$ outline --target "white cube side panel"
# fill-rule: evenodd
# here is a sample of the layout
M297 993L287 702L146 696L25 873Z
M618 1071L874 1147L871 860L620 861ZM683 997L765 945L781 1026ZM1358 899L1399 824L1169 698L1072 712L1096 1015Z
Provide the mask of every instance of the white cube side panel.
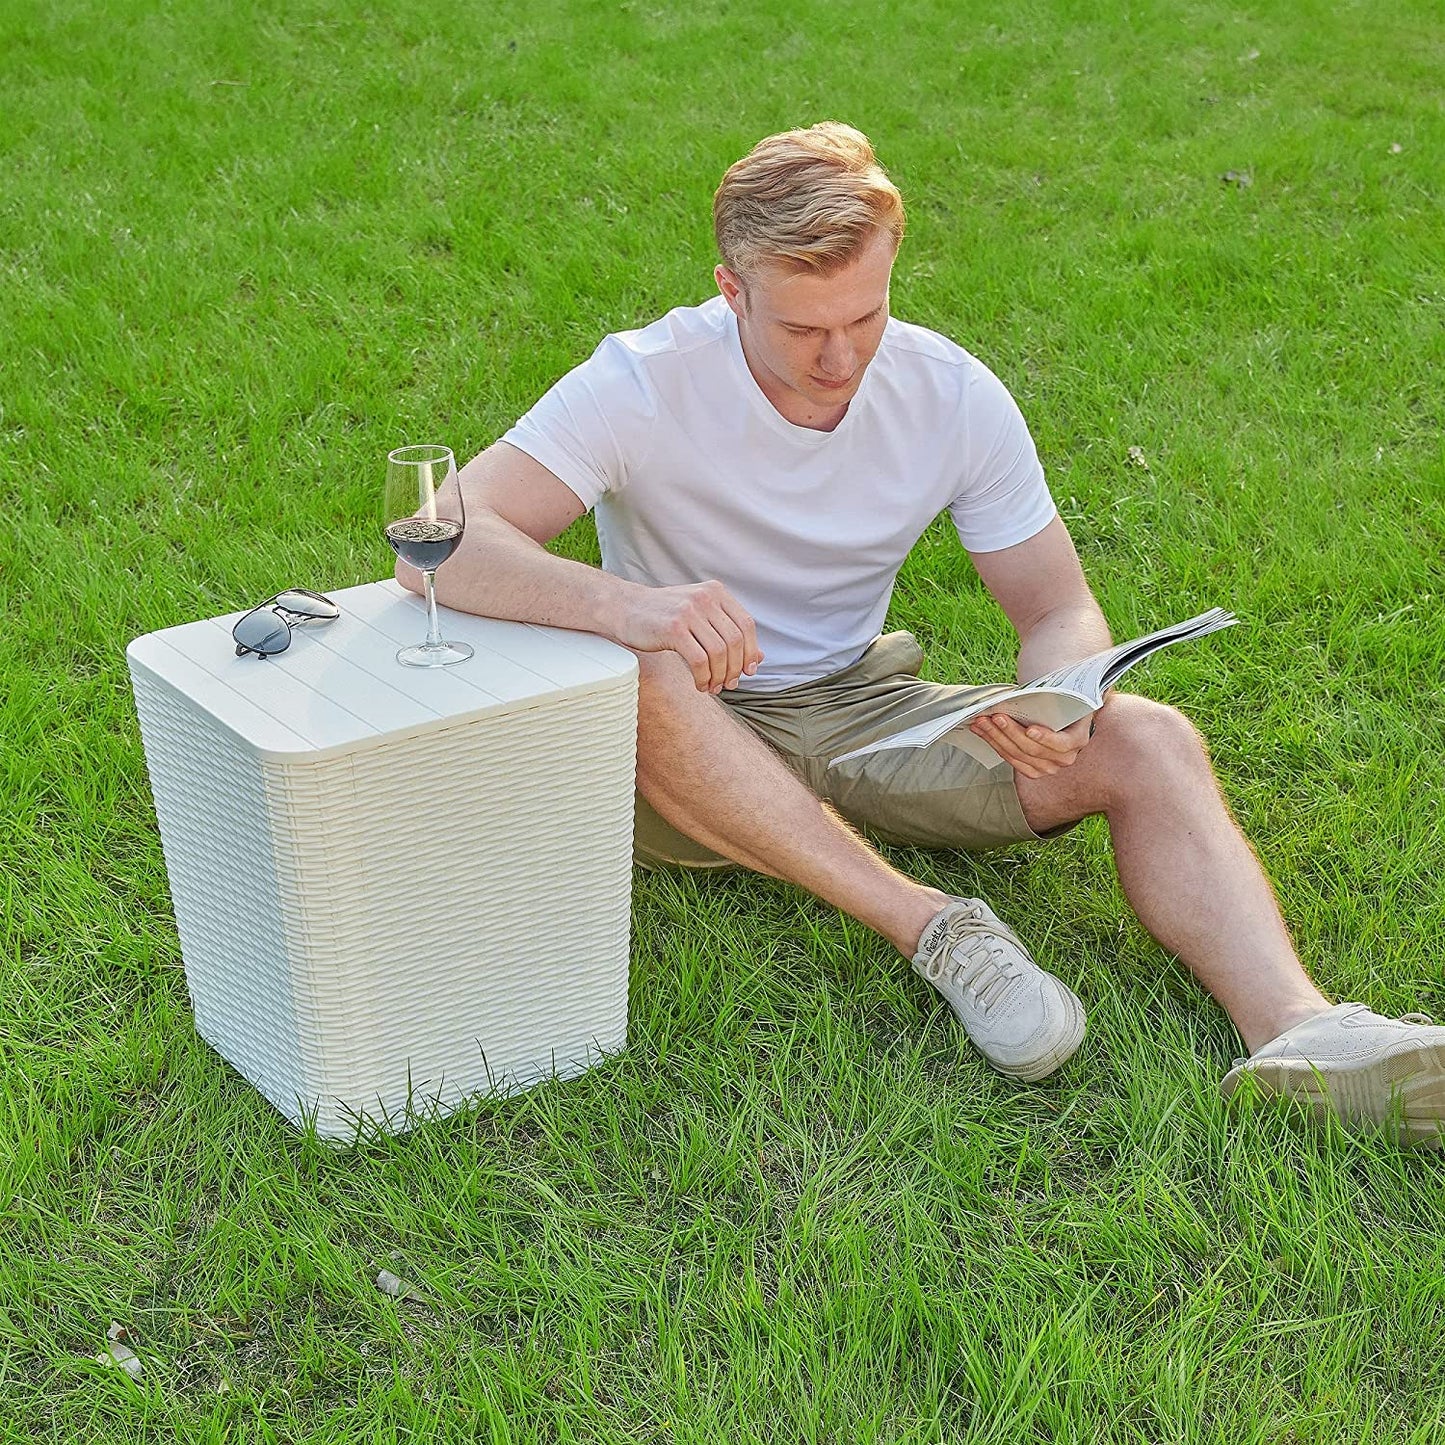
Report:
M566 1077L625 1044L636 711L636 680L630 676L510 714L451 725L320 761L256 759L226 734L213 735L177 692L135 674L137 700L198 1030L290 1119L312 1111L322 1135L347 1137L361 1113L396 1128L408 1111L452 1107L479 1090L519 1088L554 1074Z
M132 681L173 906L198 1033L214 1042L218 1028L244 1011L248 1023L221 1052L288 1117L295 1117L301 1045L289 979L288 943L278 902L280 894L275 847L257 758L230 733L214 727L173 690L134 670ZM292 1060L276 1093L277 1060Z

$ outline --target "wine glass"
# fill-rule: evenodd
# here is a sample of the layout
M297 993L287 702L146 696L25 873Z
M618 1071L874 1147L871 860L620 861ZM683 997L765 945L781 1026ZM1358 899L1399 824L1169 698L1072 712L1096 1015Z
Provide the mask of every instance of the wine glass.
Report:
M429 625L426 641L399 649L396 660L405 665L424 668L448 666L473 657L473 649L465 643L444 641L440 634L435 597L435 570L451 556L463 537L465 521L462 498L453 452L445 446L428 444L402 447L389 453L383 507L385 537L399 558L423 573Z

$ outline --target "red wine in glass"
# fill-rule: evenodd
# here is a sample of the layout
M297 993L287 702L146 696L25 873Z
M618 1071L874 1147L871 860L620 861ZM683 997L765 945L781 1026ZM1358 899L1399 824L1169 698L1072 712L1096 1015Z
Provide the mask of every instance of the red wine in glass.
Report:
M424 642L401 648L395 656L404 665L424 668L448 666L472 657L473 649L465 643L446 641L441 637L435 598L435 570L451 556L464 536L465 520L462 496L451 449L436 444L401 447L389 454L383 508L385 537L402 562L422 571L428 612L428 635Z
M403 562L423 572L433 572L448 559L462 538L464 528L461 523L443 519L407 518L389 523L385 529L386 539Z

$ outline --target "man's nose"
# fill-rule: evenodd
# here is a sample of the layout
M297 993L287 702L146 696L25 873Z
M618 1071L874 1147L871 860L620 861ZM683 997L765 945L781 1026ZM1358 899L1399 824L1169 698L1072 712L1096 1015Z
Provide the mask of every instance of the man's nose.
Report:
M856 354L851 342L845 332L826 334L820 361L827 376L836 379L843 379L850 375L855 368L856 362Z

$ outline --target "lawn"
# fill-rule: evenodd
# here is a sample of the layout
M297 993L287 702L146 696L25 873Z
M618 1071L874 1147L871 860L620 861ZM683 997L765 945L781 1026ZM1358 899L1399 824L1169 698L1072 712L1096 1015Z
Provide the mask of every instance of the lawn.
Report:
M467 5L10 0L0 12L0 651L4 726L0 762L0 1440L652 1442L1434 1442L1445 1432L1445 1159L1221 1107L1215 1088L1238 1046L1227 1020L1131 919L1097 821L1054 844L977 857L894 851L896 862L942 888L986 896L1090 1006L1085 1050L1055 1082L1017 1089L989 1071L887 944L793 889L751 876L637 875L629 1049L585 1075L344 1152L296 1134L195 1036L122 650L136 634L241 607L288 585L340 588L389 570L378 513L386 450L419 439L479 451L601 337L711 292L710 194L725 166L770 130L837 117L867 130L912 207L892 309L954 336L1004 377L1029 418L1055 494L1117 637L1222 604L1247 625L1151 662L1130 684L1193 715L1321 985L1384 1010L1445 1010L1445 608L1444 29L1436 3L1136 3L1112 17L1074 0L789 4L769 0ZM904 568L890 618L926 643L931 676L990 680L1012 672L1011 632L940 525ZM130 1329L143 1376L93 1363L112 1320ZM374 1286L385 1267L425 1296L398 1301ZM586 522L558 545L595 557Z

